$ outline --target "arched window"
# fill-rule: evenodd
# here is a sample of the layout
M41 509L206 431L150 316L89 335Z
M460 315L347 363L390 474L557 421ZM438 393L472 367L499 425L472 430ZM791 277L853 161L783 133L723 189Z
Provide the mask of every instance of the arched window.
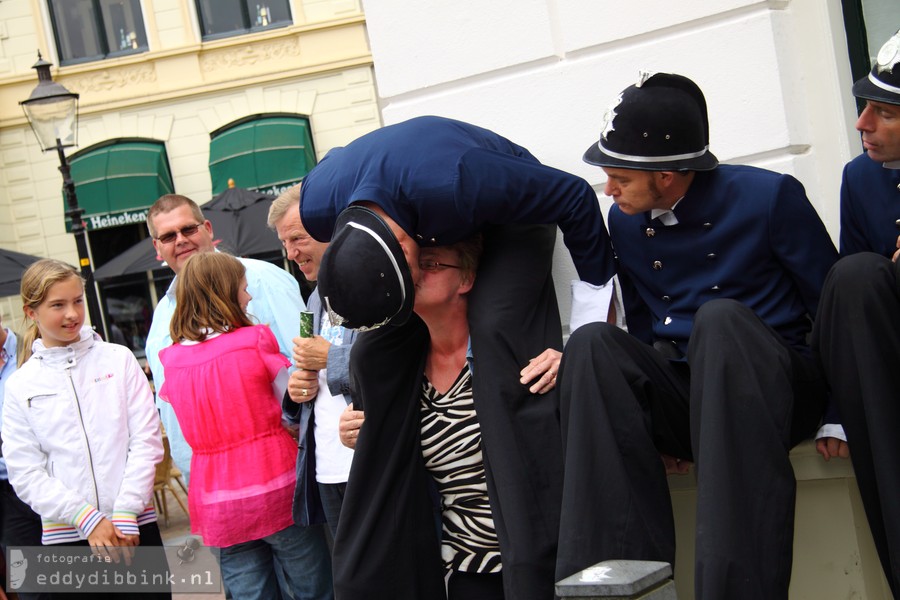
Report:
M147 210L160 196L174 191L165 145L161 142L147 139L115 139L86 148L70 157L71 171L79 204L85 211L83 217L86 226L90 254L96 267L94 272L106 328L105 339L127 345L140 359L149 325L155 298L164 293L173 273L154 258L155 253L149 239L146 224ZM130 256L129 251L143 240L149 265L138 273L120 267L110 270L115 259ZM155 268L158 275L149 281L145 272Z
M160 196L174 191L168 160L164 144L153 140L137 139L118 139L95 145L73 154L70 158L71 172L80 206L85 209L83 218L88 231L136 223L143 223L146 218L146 211Z
M228 179L233 179L237 187L270 193L277 195L292 185L300 181L315 164L315 154L308 119L299 115L277 114L262 114L245 118L222 127L211 134L209 166L214 196L228 188Z

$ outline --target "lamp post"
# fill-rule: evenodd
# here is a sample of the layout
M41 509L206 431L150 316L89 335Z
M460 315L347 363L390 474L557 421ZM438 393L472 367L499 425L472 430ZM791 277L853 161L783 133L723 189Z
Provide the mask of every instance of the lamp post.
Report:
M78 94L69 91L62 85L52 81L50 70L52 63L44 61L38 51L38 60L32 67L37 71L39 81L28 99L19 102L43 152L56 150L59 157L67 208L64 214L72 222L72 233L75 237L81 272L86 284L86 296L90 319L93 326L102 330L102 317L96 292L84 224L82 217L84 210L79 205L64 148L77 145Z

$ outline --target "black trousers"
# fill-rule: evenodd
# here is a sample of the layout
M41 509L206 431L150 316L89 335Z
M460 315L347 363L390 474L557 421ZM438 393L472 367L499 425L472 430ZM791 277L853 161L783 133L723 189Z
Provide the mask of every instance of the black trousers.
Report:
M42 525L40 517L26 504L17 496L9 481L0 479L0 538L5 560L7 547L36 547L42 545ZM20 600L48 600L53 595L42 593L18 593Z
M869 252L842 258L832 269L824 285L812 345L820 358L834 398L837 403L850 448L850 454L869 524L884 571L894 596L900 598L900 394L900 299L898 266L885 257Z
M470 298L468 316L474 356L473 397L481 431L485 468L493 518L501 549L503 588L508 599L549 598L553 596L563 477L562 441L559 420L559 397L556 389L543 395L533 395L519 380L519 371L533 358L549 347L562 351L562 332L552 272L552 257L556 236L556 225L508 225L485 230L485 250Z
M675 564L675 537L671 501L660 452L695 461L698 484L695 580L696 599L787 599L790 580L796 484L788 454L792 446L813 433L821 417L825 394L822 376L814 361L791 348L750 310L734 300L715 300L703 305L696 314L686 364L667 361L660 353L623 331L606 324L589 324L575 331L567 344L561 369L561 411L566 465L557 580L609 558L660 560Z
M0 542L4 547L11 546L41 546L42 526L40 517L16 495L8 480L2 479L0 483Z
M457 571L451 571L448 578L448 600L504 600L503 579L501 573L472 573Z

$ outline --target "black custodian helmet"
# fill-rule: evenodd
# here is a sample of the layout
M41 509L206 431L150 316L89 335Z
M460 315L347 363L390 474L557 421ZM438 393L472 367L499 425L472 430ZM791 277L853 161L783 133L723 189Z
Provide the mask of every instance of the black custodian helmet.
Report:
M323 256L318 277L319 294L333 324L362 331L374 329L387 324L400 325L406 322L411 314L414 300L414 289L410 270L401 246L392 231L382 218L369 209L353 205L341 212L337 219L331 241Z
M882 46L876 58L876 62L867 76L856 81L853 86L852 92L855 97L898 105L900 105L900 31L898 31Z
M665 73L652 74L642 71L639 82L626 88L606 111L600 140L585 151L583 158L587 163L603 167L613 167L655 171L703 171L715 169L719 161L709 150L709 128L706 102L701 90L693 81L681 75Z

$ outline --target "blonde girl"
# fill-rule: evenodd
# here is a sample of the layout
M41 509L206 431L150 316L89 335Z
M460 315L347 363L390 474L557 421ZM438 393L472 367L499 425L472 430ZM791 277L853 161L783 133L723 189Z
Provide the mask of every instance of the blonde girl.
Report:
M29 323L25 337L25 361L6 383L2 424L3 452L9 471L9 480L19 497L41 516L43 527L42 544L88 544L98 552L118 557L117 547L162 544L151 501L156 465L164 457L159 424L148 380L128 348L104 342L85 324L84 285L76 268L58 260L44 259L32 264L22 276L21 293L24 313Z

